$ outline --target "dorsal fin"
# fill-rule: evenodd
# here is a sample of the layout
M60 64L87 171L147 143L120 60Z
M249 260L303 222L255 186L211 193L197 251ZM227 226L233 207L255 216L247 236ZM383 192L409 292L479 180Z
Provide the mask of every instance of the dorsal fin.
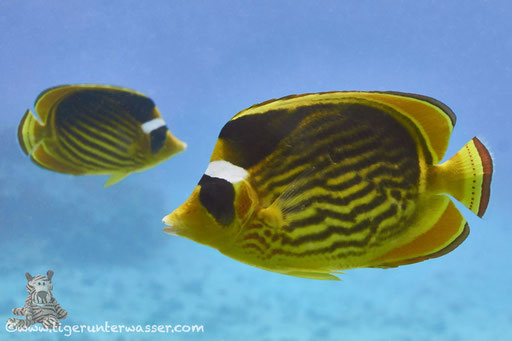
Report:
M425 141L427 150L431 157L433 164L439 163L443 158L449 143L450 136L456 122L456 116L450 108L441 102L430 97L415 94L396 92L373 92L368 94L364 97L377 100L382 103L391 107L414 123Z
M36 99L34 106L35 106L35 111L43 123L45 123L51 110L56 107L56 103L67 97L73 93L84 90L112 90L121 91L143 97L148 97L143 94L133 90L121 87L107 85L89 84L78 84L76 85L65 85L57 86L47 89L41 93L39 95ZM158 113L155 117L159 117Z
M41 93L39 95L36 99L34 105L36 113L42 122L46 123L47 120L52 107L57 102L64 97L73 92L77 89L71 86L63 85L65 86L58 86L47 89Z
M270 100L253 106L237 114L232 120L238 119L245 116L263 113L273 110L291 110L305 105L318 104L331 104L355 102L364 103L371 105L384 106L383 110L390 107L400 117L394 117L412 123L415 127L406 127L416 131L424 142L428 160L435 164L441 161L446 151L451 133L456 121L456 116L448 106L433 98L417 94L396 92L390 91L384 92L344 91L334 92L317 93L287 96L279 99Z

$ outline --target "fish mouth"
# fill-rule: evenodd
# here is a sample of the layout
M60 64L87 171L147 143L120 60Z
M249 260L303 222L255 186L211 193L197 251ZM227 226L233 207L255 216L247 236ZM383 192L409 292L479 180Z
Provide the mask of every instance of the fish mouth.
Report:
M173 137L174 151L173 155L181 153L187 149L187 143L182 141L175 137Z
M166 225L163 229L164 232L171 235L179 236L178 231L180 230L179 229L176 223L172 221L171 215L166 215L162 220L162 222Z
M180 141L181 146L179 147L181 147L180 152L186 150L188 146L186 142Z

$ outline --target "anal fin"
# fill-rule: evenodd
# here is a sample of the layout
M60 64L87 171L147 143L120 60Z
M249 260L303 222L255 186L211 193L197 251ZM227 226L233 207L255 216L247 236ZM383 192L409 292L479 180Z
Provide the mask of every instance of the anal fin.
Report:
M450 199L449 203L440 218L434 224L431 228L408 243L392 250L386 254L374 260L370 266L371 267L387 268L392 267L420 262L425 260L442 256L452 251L464 241L469 234L469 226L464 218Z
M42 142L37 145L30 156L31 160L39 166L46 169L53 171L62 173L78 175L83 174L83 171L76 168L71 165L66 163L50 153L47 149L46 143Z

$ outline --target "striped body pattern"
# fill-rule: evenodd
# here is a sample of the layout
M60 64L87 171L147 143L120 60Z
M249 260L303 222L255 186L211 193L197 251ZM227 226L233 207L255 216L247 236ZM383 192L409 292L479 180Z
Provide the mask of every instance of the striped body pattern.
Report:
M332 92L290 96L256 105L241 112L226 124L221 131L207 170L187 202L165 218L166 232L185 237L216 248L227 256L260 268L295 276L317 279L338 279L330 274L341 270L362 267L392 267L416 262L446 254L462 242L469 232L466 222L446 194L450 194L481 216L488 205L492 161L485 147L475 138L450 160L437 166L444 154L456 119L454 113L441 102L425 96L392 92Z
M27 283L26 287L28 294L25 304L23 308L13 308L13 314L16 315L26 316L26 320L11 318L7 321L7 328L23 330L36 323L41 323L43 327L51 329L59 327L61 324L60 319L67 318L67 312L59 304L53 296L53 285L51 280L53 276L53 271L49 270L47 276L39 275L33 277L28 273L26 273Z
M35 109L43 121L41 125L29 110L19 124L18 139L25 154L30 155L33 162L44 168L63 173L78 175L91 174L113 174L109 185L119 181L129 174L149 168L184 150L186 145L174 137L168 129L153 101L149 98L132 90L116 87L96 85L73 85L51 88L42 93L36 101Z
M333 261L337 259L363 255L385 243L408 228L407 223L415 209L420 173L417 151L414 142L406 130L385 112L378 109L371 110L358 104L348 104L344 106L310 106L304 108L301 116L284 111L272 115L293 115L293 119L298 119L297 128L281 140L272 153L262 162L250 169L251 176L248 180L257 192L263 206L269 206L289 187L297 183L281 207L284 224L278 228L265 224L265 219L255 219L241 235L241 247L252 249L256 256L270 261L273 257L325 258Z

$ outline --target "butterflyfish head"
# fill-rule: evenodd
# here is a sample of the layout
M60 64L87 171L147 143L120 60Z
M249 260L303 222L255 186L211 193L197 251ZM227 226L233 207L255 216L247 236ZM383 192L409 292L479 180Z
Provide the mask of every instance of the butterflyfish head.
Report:
M167 226L163 229L167 233L184 237L220 250L227 249L235 241L241 230L247 223L252 216L258 203L258 198L250 183L246 180L247 172L240 168L224 161L213 161L208 168L189 198L179 207L162 220Z
M187 146L185 142L181 141L172 134L168 128L165 122L161 117L156 106L154 115L158 116L142 123L141 128L143 133L142 136L143 141L142 141L141 145L143 149L143 153L152 164L159 163L185 150Z

